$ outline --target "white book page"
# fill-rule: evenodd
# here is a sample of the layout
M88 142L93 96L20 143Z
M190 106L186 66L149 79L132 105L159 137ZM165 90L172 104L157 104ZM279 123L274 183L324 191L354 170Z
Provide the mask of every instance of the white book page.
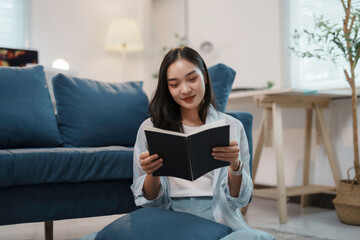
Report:
M190 136L208 129L214 128L226 125L226 123L225 119L221 119L201 126L195 130L187 134L182 133L173 131L165 130L162 129L149 126L145 126L144 129L145 130L149 131L162 133L166 134L179 136L184 137Z
M225 119L221 119L207 124L205 124L201 126L195 130L187 134L187 136L193 135L208 129L214 128L226 125L226 123Z
M149 126L145 126L144 129L145 131L149 131L161 133L172 135L180 136L184 137L188 136L186 134L178 132L167 130L162 129L154 127Z

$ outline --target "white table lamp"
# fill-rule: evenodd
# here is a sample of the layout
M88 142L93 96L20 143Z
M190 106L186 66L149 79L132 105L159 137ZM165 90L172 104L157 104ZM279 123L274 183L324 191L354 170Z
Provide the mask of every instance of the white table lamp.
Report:
M126 82L126 52L133 52L140 51L144 48L140 31L139 27L137 23L134 19L126 18L118 19L112 21L108 29L106 41L105 46L105 50L113 52L121 52L123 55L123 69L124 79Z

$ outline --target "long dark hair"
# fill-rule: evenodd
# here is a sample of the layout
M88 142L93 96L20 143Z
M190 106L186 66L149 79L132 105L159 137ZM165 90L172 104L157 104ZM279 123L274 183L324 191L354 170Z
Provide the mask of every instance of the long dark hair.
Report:
M149 106L149 110L154 127L181 132L183 132L182 121L180 106L175 102L170 93L168 88L167 71L170 65L179 59L183 59L187 60L199 68L204 77L205 85L205 93L204 98L199 109L199 116L201 121L205 124L206 117L210 104L214 105L214 96L208 70L204 61L200 55L194 50L188 47L183 47L170 50L165 56L161 64L159 71L157 87Z

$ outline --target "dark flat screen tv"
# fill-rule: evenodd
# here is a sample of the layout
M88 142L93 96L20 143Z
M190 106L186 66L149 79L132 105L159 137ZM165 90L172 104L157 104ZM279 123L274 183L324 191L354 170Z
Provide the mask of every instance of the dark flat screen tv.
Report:
M16 66L23 67L27 64L30 63L34 64L38 64L38 52L35 50L22 49L4 48L0 47L0 66Z

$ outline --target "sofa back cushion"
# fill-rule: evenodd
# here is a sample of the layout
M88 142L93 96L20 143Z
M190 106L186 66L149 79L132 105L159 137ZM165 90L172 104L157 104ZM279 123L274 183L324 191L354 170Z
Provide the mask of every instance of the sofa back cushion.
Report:
M48 89L47 88L43 66L35 66L22 68L18 67L0 67L0 149L39 147L56 147L62 145L62 140L58 129L56 120Z
M210 77L214 93L216 100L216 109L220 111L224 112L228 101L229 94L230 94L235 77L236 73L233 69L226 65L221 63L218 64L210 67L208 70Z
M64 146L73 147L95 147L115 145L128 146L132 146L135 142L137 131L142 122L148 117L148 99L142 88L143 82L107 83L82 78L66 76L60 73L53 78L53 86L58 116L58 122L61 134L64 141Z

